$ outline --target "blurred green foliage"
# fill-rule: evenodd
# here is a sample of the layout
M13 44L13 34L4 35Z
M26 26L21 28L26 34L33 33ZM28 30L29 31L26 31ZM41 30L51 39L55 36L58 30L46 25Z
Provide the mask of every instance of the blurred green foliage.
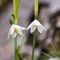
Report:
M8 1L6 0L0 0L0 7L5 3Z
M11 3L9 2L14 0L0 0L0 13L2 9L3 10L4 7L7 6L8 3Z

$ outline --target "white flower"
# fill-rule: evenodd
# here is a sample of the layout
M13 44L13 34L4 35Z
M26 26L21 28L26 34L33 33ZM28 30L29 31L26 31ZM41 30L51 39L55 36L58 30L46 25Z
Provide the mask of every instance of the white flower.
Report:
M49 60L60 60L59 58L49 58Z
M14 25L14 23L10 28L8 35L8 39L9 39L11 35L14 39L17 35L17 34L23 36L22 30L23 30L27 29L18 25Z
M41 33L45 30L46 30L41 24L38 20L34 20L28 27L27 30L31 29L30 30L30 32L33 33L36 29Z

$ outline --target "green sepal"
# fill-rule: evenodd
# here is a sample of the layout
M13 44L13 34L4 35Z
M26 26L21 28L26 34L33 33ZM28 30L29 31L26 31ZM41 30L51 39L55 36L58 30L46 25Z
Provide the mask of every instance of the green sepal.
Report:
M10 19L9 18L10 24L10 25L14 24L14 21Z
M37 16L36 14L34 19L37 19L38 21L38 14Z
M9 19L10 25L14 24L14 16L13 13Z

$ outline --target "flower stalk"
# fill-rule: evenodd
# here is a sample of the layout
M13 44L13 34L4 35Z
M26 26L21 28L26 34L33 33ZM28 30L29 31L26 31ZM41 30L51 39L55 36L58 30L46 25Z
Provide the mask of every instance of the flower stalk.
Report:
M18 56L17 58L17 37L15 37L15 60L17 60Z
M17 24L18 20L17 22L18 18L18 0L13 0L13 10L14 20L14 24Z
M18 20L18 0L13 0L13 10L14 20L14 24L17 24ZM17 46L17 37L16 35L14 42L15 40L15 60L17 60L18 59L17 54L17 50L16 52Z
M34 0L34 15L35 19L38 19L38 0Z
M38 20L38 0L34 0L34 20ZM34 55L35 43L36 39L35 41L35 34L34 32L33 38L33 42L32 53L32 60L34 60Z
M34 55L35 43L35 33L33 37L33 42L32 53L32 60L34 60Z

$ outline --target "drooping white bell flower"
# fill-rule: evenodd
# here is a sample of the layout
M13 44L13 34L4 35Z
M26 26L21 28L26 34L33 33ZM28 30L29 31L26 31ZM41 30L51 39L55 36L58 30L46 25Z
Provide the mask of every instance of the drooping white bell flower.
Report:
M36 29L41 33L45 30L46 30L41 24L38 20L34 20L28 27L27 30L31 29L30 30L30 32L33 33Z
M18 25L13 24L10 28L8 35L8 39L9 39L11 35L14 39L17 35L17 34L23 36L22 30L26 30L26 28L24 27L22 27Z

